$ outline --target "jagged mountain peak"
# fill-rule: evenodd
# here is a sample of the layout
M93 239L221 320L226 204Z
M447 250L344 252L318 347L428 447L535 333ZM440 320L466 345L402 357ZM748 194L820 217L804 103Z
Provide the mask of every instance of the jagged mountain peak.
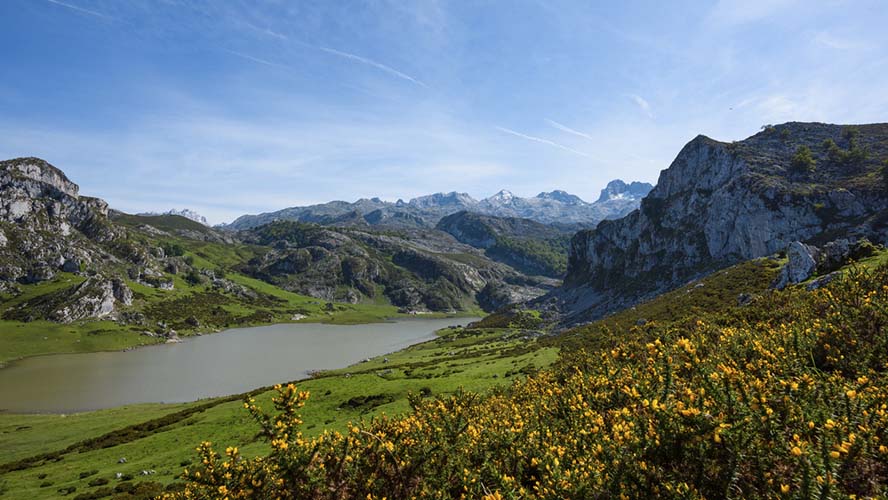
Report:
M486 199L485 201L498 202L509 203L517 197L513 193L505 189L503 189L498 192L492 196Z
M579 197L562 190L554 190L550 192L542 192L537 195L536 198L546 200L558 201L559 202L570 205L583 205L587 203Z
M598 202L605 202L609 200L623 199L634 200L639 200L648 194L653 188L652 184L641 182L632 182L628 184L620 179L615 179L607 184L607 185L601 192Z

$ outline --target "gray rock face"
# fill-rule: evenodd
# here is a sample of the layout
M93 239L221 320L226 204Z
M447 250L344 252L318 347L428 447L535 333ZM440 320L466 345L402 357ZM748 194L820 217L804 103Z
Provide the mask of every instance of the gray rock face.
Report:
M888 200L881 186L866 181L878 167L878 158L888 157L888 124L859 126L858 144L869 149L869 159L853 164L832 164L821 144L831 138L842 147L850 147L842 126L813 123L791 123L771 128L743 141L729 144L698 136L685 146L667 170L662 171L657 186L642 200L640 209L619 220L601 222L596 229L579 232L572 240L566 286L551 297L568 315L583 319L597 318L610 311L633 304L715 270L745 260L776 253L794 241L809 241L827 233L876 237L881 242L885 236L865 234L878 228L874 225L866 229L861 222L867 217L887 210ZM817 154L817 168L815 173L795 173L790 166L795 149L804 144Z
M842 238L827 243L820 248L798 242L791 242L786 251L788 260L777 280L773 285L776 289L782 289L789 285L803 282L815 275L829 273L809 284L809 290L818 288L828 283L837 277L836 270L848 263L850 260L864 258L872 255L875 247L866 239L852 241L846 238Z
M121 306L128 306L132 304L133 296L132 292L121 279L93 276L76 285L29 300L4 314L4 318L25 321L44 319L64 323L69 323L86 319L107 318L115 316Z
M810 246L800 242L796 241L789 244L787 251L788 262L784 267L775 288L782 289L791 284L799 283L806 280L815 273L821 253L816 247Z
M86 319L107 317L116 311L116 304L131 305L133 296L131 290L120 280L91 277L71 290L70 296L64 305L49 313L49 319L60 322L65 323Z
M59 170L42 160L33 157L0 161L0 231L3 235L0 246L0 258L4 271L0 273L0 279L21 281L31 283L52 278L57 270L72 272L79 271L79 263L105 260L115 258L96 245L86 241L109 242L119 237L119 232L107 223L107 205L104 201L79 195L77 185L72 182Z

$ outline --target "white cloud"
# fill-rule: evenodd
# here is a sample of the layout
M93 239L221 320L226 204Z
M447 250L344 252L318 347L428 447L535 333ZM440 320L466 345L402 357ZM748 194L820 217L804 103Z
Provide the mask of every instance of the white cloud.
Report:
M426 84L414 77L386 65L364 57L330 48L326 47L319 47L320 50L340 57L355 61L374 67L398 78L405 80L422 87L428 87Z
M651 110L651 106L647 100L640 96L635 94L626 94L626 96L634 102L649 118L653 118L653 114Z
M504 127L496 126L495 128L500 131L517 137L547 145L578 155L586 157L591 157L587 154L582 152L550 140L542 138L521 133Z
M108 20L113 20L114 18L106 14L67 3L57 0L46 0L50 3L70 9L78 12L96 17L102 18Z
M596 139L589 135L583 132L574 129L553 120L547 118L545 120L548 124L557 129L577 136L594 142Z
M225 50L225 52L244 59L261 64L268 66L273 67L280 69L290 69L289 67L279 64L263 59L239 52L230 50Z
M826 32L820 32L814 36L813 41L817 45L831 49L845 51L870 49L870 45L860 41L836 36Z

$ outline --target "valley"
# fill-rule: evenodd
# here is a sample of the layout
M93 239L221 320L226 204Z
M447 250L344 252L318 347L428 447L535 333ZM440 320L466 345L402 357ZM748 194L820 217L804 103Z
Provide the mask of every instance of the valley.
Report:
M267 457L288 465L316 456L302 469L314 479L296 482L308 496L336 495L334 484L350 484L364 496L383 494L368 478L382 476L402 492L439 491L453 483L480 495L479 480L520 497L529 485L556 495L583 495L556 473L542 474L532 460L598 479L595 491L656 494L661 485L685 485L686 435L719 476L735 469L747 491L771 492L750 469L739 472L713 447L727 441L740 448L790 439L758 424L759 403L741 404L742 414L716 413L717 426L691 420L746 396L712 385L698 396L692 388L742 371L773 407L780 389L823 371L832 374L809 384L813 391L866 393L868 409L880 400L883 374L871 365L884 349L875 333L884 327L888 231L884 158L888 157L888 129L883 125L848 126L788 123L731 144L699 136L685 146L654 187L613 181L591 205L564 192L543 193L530 201L502 193L481 202L458 195L436 195L393 204L375 200L292 208L215 228L179 215L129 215L82 195L60 170L35 157L0 162L0 230L0 361L11 364L0 370L0 414L0 491L37 498L145 498L210 494L204 488L279 493L252 472ZM794 402L779 424L798 433L828 423L822 402L810 398ZM616 460L656 464L654 480L641 468L618 475L584 453L587 443ZM885 419L871 423L858 452L876 462ZM377 454L398 453L413 472L398 474L382 466ZM801 147L810 147L817 170L798 170L794 158ZM225 460L239 478L215 476L202 460ZM563 450L537 449L534 443L546 432L557 433ZM262 427L272 406L290 417L275 430ZM782 360L747 346L761 344L795 354ZM833 357L823 343L835 336L848 356ZM230 450L220 457L202 445L200 459L193 448L206 441ZM703 478L694 486L714 496L720 482ZM487 470L495 466L525 477L520 484ZM849 406L841 424L849 428L864 418ZM822 329L816 314L825 308L840 308ZM763 458L760 467L790 467L777 455ZM770 360L737 368L737 355ZM835 438L811 429L811 439L827 445ZM881 492L882 469L864 491ZM597 219L603 204L624 211ZM796 413L811 413L815 426L794 420ZM846 156L816 145L832 140ZM339 448L353 450L352 461L341 462ZM854 350L860 334L873 351ZM479 441L493 452L476 457ZM632 432L650 428L647 438Z

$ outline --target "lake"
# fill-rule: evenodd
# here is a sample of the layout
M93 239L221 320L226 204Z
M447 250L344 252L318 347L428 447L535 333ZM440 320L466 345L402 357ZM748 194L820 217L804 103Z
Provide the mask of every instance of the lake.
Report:
M449 318L445 319L404 319L383 323L356 325L335 325L299 323L235 329L187 339L182 342L149 346L128 351L49 355L23 359L0 370L0 411L23 413L71 413L145 402L183 402L244 392L260 387L307 377L310 371L345 367L367 358L393 352L414 344L435 338L435 331L452 325L464 325L478 318Z

